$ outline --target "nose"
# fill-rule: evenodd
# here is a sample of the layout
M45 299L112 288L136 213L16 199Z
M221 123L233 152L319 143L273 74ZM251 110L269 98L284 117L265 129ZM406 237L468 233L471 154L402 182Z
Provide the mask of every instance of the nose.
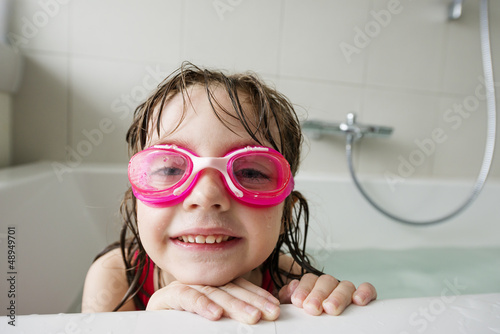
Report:
M214 169L209 168L201 171L196 183L192 188L190 192L183 201L183 205L186 210L202 209L209 210L225 211L229 209L231 201L230 195L226 189L220 172Z

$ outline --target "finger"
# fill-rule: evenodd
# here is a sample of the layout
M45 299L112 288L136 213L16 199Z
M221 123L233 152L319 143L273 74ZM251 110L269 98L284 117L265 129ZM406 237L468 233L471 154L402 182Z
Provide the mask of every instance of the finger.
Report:
M193 285L191 287L207 297L218 305L223 309L223 316L234 319L241 322L249 324L256 324L262 317L262 312L254 306L238 298L233 296L219 287L205 286Z
M236 278L238 279L232 281L234 284L242 288L260 296L277 305L281 302L268 291L242 278Z
M218 305L212 301L206 296L198 291L186 285L175 282L172 282L171 284L157 291L151 296L146 309L149 310L159 310L170 309L186 311L198 314L210 320L217 320L221 318L223 314L223 309Z
M279 301L267 291L243 279L238 279L234 281L218 288L223 291L224 291L235 298L240 300L258 309L261 313L261 318L267 320L276 320L280 314Z
M363 306L366 305L371 301L376 299L377 297L377 293L375 288L372 284L368 283L364 282L366 283L362 283L354 293L352 297L352 300L354 304Z
M291 303L298 307L302 307L304 301L307 297L313 288L319 276L312 274L305 274L300 280L298 285L295 289L291 297Z
M312 315L319 315L323 313L323 309L322 304L330 295L338 285L339 281L335 278L329 275L321 275L317 280L313 288L303 303L303 307L306 312Z
M347 306L351 303L353 294L356 289L353 283L348 281L341 281L335 289L326 300L324 300L322 305L324 310L327 314L334 315L338 315L342 313Z
M299 284L299 280L292 280L291 282L281 288L278 295L280 303L287 304L293 303L291 301L291 297L295 290Z

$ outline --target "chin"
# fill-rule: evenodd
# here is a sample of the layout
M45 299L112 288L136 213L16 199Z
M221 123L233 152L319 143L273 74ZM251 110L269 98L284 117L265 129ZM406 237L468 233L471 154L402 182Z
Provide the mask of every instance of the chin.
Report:
M226 284L239 277L239 275L224 273L215 271L211 272L203 271L205 272L197 272L195 273L191 272L184 275L179 275L177 278L178 281L184 284L191 285L217 286L221 286Z

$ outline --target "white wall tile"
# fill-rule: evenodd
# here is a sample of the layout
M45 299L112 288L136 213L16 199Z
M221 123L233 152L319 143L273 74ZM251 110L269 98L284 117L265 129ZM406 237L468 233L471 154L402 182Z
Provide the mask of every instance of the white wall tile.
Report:
M446 53L446 59L444 65L444 73L443 90L446 92L462 94L473 94L476 86L479 81L478 77L483 76L483 70L481 52L479 14L479 1L465 1L464 6L463 13L460 19L447 23L449 30L449 36L445 47ZM493 59L495 65L500 61L500 34L500 3L497 1L489 1L490 38L493 50ZM497 78L500 74L500 70L498 66L494 66L495 73Z
M468 95L457 98L442 98L440 102L439 119L439 127L443 129L446 137L445 141L436 147L436 153L434 169L434 175L441 177L463 177L472 181L476 178L479 172L483 157L486 137L486 123L487 119L485 102Z
M25 58L25 72L18 92L13 97L13 163L17 164L31 162L39 160L64 160L64 150L67 134L67 125L68 85L67 78L68 60L66 56L34 54L28 54Z
M473 92L479 76L482 75L482 67L480 43L479 30L479 5L477 1L465 1L464 6L463 13L459 20L447 22L449 33L448 39L445 45L446 56L444 64L443 91L451 93L469 94Z
M415 89L429 91L436 91L441 88L443 59L444 55L443 45L445 41L446 19L446 2L436 1L406 1L401 3L397 10L386 19L384 24L380 24L371 12L369 22L374 26L378 26L379 30L373 29L379 34L371 33L374 35L369 46L369 52L366 83L370 84ZM375 0L374 13L389 12L389 4L394 1L382 0Z
M71 139L69 145L73 151L77 152L79 157L86 162L126 162L128 159L125 135L131 123L133 113L136 107L148 97L151 92L174 68L160 63L135 63L74 57L71 64L71 102L70 107ZM94 138L94 142L88 138ZM93 132L94 136L88 134Z
M62 4L57 1L41 1L17 0L12 2L13 12L10 18L10 26L8 38L11 45L24 49L38 50L60 52L68 52L69 28L69 8L72 2L66 4Z
M363 78L363 68L367 54L362 50L356 54L347 57L340 47L347 44L352 46L356 35L355 28L365 23L370 3L366 0L361 1L319 0L311 1L292 0L284 2L283 35L280 62L280 74L288 76L360 83Z
M182 55L184 59L206 66L228 69L234 71L242 71L251 70L263 73L276 74L278 66L278 54L280 38L280 21L281 1L219 1L187 0L185 4L185 16Z
M279 80L278 89L292 101L301 120L320 120L326 122L338 124L345 121L347 113L352 112L359 112L362 93L360 88L317 81L296 80L283 78ZM314 138L311 133L305 132L305 141L303 147L302 165L300 170L310 172L319 172L339 174L347 174L345 158L344 147L345 138L342 136L325 136L321 138Z
M326 121L344 121L348 112L359 112L361 105L362 91L359 87L336 84L323 81L314 81L293 79L281 78L277 87L284 94L297 106L299 112L309 119L318 119Z
M438 98L432 95L391 91L374 90L368 89L365 96L362 117L357 118L360 123L394 127L392 135L388 138L373 139L369 138L363 139L359 153L360 165L359 172L386 177L388 175L400 177L402 181L413 178L431 176L434 159L434 153L428 154L419 153L420 149L416 142L421 142L432 135L433 130L435 129L438 116Z
M179 62L180 48L182 8L180 0L163 1L159 0L144 0L140 1L128 0L86 0L73 2L71 17L72 17L71 27L72 31L71 46L73 52L78 55L96 56L108 58L157 61L166 62Z
M377 23L376 14L388 9L390 0L365 0L357 1L323 0L306 1L294 0L249 1L159 0L75 0L63 5L56 1L16 0L10 30L12 34L25 35L36 19L39 25L22 48L27 57L24 79L19 93L13 98L13 163L21 163L42 159L65 159L69 148L75 150L87 139L81 131L97 129L102 118L110 118L115 127L84 159L90 162L126 162L125 133L145 79L158 65L162 76L172 72L184 58L202 66L222 68L232 71L255 70L298 105L298 115L335 122L344 121L346 112L357 111L359 122L394 126L395 132L390 138L366 140L356 145L356 167L361 176L382 175L387 170L397 172L400 155L407 159L416 146L414 140L428 137L433 129L444 126L442 117L448 103L474 95L482 69L479 61L478 12L479 0L466 0L462 19L455 22L447 21L447 0L400 1L400 12L392 15L389 22L361 48L360 32ZM478 135L471 139L460 131L449 133L449 140L436 148L436 152L417 168L412 177L445 176L469 178L476 168L483 142ZM302 170L347 174L343 138L328 138L318 141L305 139ZM500 75L500 18L500 1L490 1L490 20L496 81ZM360 50L350 55L351 63L342 51L341 45L357 45ZM455 156L463 148L473 152L471 161ZM500 177L500 161L496 158L491 175ZM462 128L474 130L484 122L478 120ZM127 95L136 97L126 104Z

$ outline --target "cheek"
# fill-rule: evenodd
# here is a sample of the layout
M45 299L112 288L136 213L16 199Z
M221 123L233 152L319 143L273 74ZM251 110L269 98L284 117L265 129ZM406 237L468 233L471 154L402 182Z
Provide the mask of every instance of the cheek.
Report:
M278 235L281 233L282 227L282 214L281 210L278 212L274 212L271 216L270 214L268 220L267 218L268 224L266 225L266 229L273 235Z
M264 210L266 211L259 212L258 217L254 217L253 221L254 223L253 229L256 236L255 240L259 241L259 246L264 248L269 251L272 251L276 245L279 236L282 231L282 215L283 209L282 205L281 205Z
M155 244L162 243L165 237L165 231L171 219L172 210L162 208L162 209L148 207L139 201L137 203L137 219L139 234L143 245L147 251L152 248Z

